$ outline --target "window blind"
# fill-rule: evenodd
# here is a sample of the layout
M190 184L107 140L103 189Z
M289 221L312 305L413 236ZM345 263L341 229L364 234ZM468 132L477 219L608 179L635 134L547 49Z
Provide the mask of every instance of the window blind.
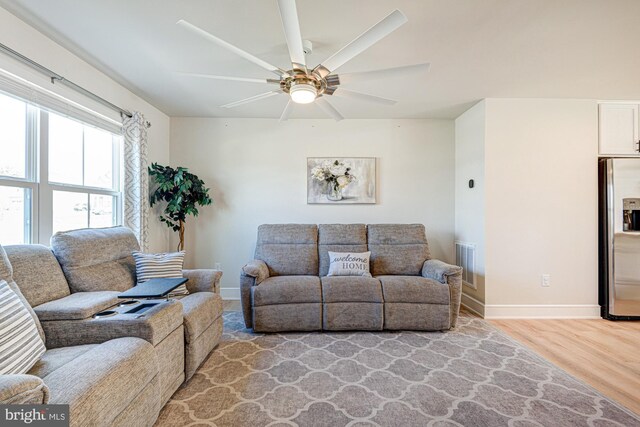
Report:
M9 72L0 69L0 91L43 109L72 118L116 134L122 134L122 123L101 114L39 86Z

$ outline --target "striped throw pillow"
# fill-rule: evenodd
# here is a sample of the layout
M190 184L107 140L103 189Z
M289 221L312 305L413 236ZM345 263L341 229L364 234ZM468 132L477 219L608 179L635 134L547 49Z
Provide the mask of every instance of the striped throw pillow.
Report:
M0 280L0 374L26 374L46 351L45 346L39 334L35 321L16 293L11 288L5 280Z
M183 278L183 266L185 253L184 251L169 253L165 253L151 254L134 251L132 254L136 264L137 283L143 283L154 278ZM187 295L188 291L184 284L170 292L170 296Z

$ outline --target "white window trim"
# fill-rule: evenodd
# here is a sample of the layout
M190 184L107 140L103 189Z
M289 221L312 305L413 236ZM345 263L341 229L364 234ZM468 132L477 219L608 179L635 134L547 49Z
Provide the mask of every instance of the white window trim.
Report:
M114 197L113 209L114 211L113 224L123 224L123 177L121 173L122 161L121 144L117 140L123 136L113 132L113 128L107 128L85 121L83 117L74 117L65 112L51 111L47 109L40 108L34 104L11 93L4 93L0 91L0 95L14 97L27 104L26 115L26 130L25 177L0 176L0 186L28 189L25 193L25 243L38 243L48 245L53 232L53 191L74 192L88 194L87 209L87 223L90 227L91 206L90 205L91 195L105 195ZM113 173L113 188L109 189L88 186L49 182L48 178L49 156L49 147L48 134L50 113L66 116L81 123L85 126L92 126L112 133Z

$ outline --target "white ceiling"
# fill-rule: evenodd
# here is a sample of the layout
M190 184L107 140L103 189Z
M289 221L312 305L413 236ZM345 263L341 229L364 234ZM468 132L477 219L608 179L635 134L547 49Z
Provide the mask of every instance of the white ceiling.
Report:
M397 7L407 15L409 22L394 33L341 68L340 72L360 71L424 62L432 63L429 74L404 81L397 79L348 85L353 89L399 100L398 104L391 107L332 97L333 104L348 118L454 118L479 99L493 97L640 99L640 0L297 0L302 36L314 42L314 50L307 60L312 66L319 63ZM286 96L274 97L232 109L222 109L217 106L267 91L271 87L253 83L219 81L180 76L179 71L262 78L273 78L270 73L174 25L178 19L185 19L277 66L288 68L289 60L276 0L107 0L0 0L2 6L78 55L171 116L260 117L279 117L286 103ZM314 105L296 106L291 118L325 118L324 114Z

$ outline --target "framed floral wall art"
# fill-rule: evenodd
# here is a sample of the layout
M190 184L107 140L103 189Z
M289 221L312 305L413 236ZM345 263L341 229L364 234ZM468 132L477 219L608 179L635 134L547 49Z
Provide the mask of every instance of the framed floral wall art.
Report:
M370 158L352 157L348 158L338 157L316 157L307 159L307 204L376 204L376 158Z

